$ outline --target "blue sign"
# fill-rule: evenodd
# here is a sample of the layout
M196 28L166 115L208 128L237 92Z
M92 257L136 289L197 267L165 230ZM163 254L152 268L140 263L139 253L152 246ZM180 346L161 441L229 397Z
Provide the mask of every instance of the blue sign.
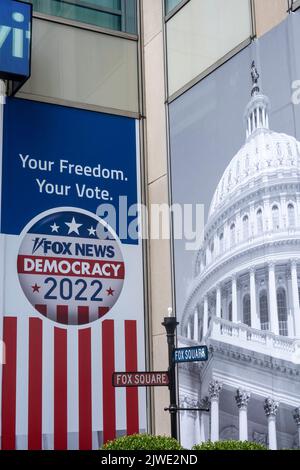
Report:
M1 233L19 235L28 222L42 212L58 207L72 207L84 209L97 214L113 228L123 243L130 244L138 244L137 231L132 229L136 220L138 196L137 163L137 125L135 119L20 99L9 98L4 108L4 128L3 151Z
M173 357L173 359L175 363L193 362L208 361L208 350L207 346L199 346L195 347L183 348L178 348L174 350Z
M30 65L31 35L32 7L33 5L13 0L0 0L0 78L7 79L27 79L30 75Z

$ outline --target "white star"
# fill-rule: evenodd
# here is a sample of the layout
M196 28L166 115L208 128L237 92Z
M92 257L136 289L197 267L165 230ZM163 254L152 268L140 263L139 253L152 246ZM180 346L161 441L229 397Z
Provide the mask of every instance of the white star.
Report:
M52 234L54 232L58 233L60 227L54 223L54 224L50 226L52 230Z
M96 235L96 230L92 225L90 229L88 229L88 231L90 236L92 236Z
M75 218L73 217L71 222L69 223L65 223L69 228L68 235L74 232L75 233L79 235L79 231L78 229L83 225L81 224L76 223Z

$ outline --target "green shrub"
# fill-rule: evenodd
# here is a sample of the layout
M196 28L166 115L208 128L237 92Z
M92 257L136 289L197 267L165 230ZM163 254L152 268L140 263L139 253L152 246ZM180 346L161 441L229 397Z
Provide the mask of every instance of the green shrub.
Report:
M172 438L164 436L156 436L145 434L137 434L129 436L124 436L108 442L102 446L101 450L181 450L182 448L178 441Z
M235 450L269 450L265 446L257 443L245 441L244 442L240 441L235 441L223 441L213 442L209 441L195 446L194 445L193 450Z

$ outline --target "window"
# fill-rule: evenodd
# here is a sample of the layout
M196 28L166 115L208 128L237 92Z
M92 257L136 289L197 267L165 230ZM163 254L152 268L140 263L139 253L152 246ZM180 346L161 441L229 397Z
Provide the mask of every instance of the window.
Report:
M295 208L293 204L289 204L288 207L288 225L290 228L294 228L296 224L295 212Z
M174 15L167 21L167 52L169 88L170 96L174 94L206 72L212 66L229 53L246 41L250 41L251 33L251 10L249 0L190 0ZM172 0L169 4L180 4Z
M228 317L229 321L232 321L232 301L230 301L228 308Z
M244 215L243 222L243 238L244 240L248 240L249 236L249 219L247 215L245 217Z
M283 288L279 288L277 291L277 306L278 310L279 330L279 334L283 336L288 336L287 314L286 292Z
M165 9L166 15L184 0L165 0Z
M35 11L53 16L56 16L109 29L131 33L136 33L137 29L136 20L136 0L52 0L25 0L32 3Z
M244 296L243 301L243 323L249 326L251 326L251 306L250 295L248 294Z
M263 233L263 214L261 209L260 208L257 212L256 216L257 220L257 232L259 235Z
M272 216L273 226L273 230L278 230L280 228L279 209L277 205L276 205L272 207Z
M224 251L224 235L222 232L221 235L219 237L219 251L221 255Z
M269 330L269 322L268 303L267 292L263 290L260 294L259 299L259 308L260 316L261 330Z
M235 244L235 224L232 224L230 228L230 240L231 246L232 248Z
M300 6L300 0L292 0L292 9L293 11L297 10Z

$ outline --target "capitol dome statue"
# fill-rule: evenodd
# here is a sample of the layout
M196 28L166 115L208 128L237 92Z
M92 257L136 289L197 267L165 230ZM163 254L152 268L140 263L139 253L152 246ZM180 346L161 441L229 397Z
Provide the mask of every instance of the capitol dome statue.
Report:
M227 167L214 193L204 231L204 241L196 257L194 277L190 285L181 323L180 345L207 344L210 350L209 362L183 366L180 371L180 394L182 404L209 402L211 407L211 420L204 414L184 412L181 417L181 426L187 429L180 434L190 436L185 444L190 445L194 441L214 440L230 438L263 442L272 449L300 445L300 270L300 144L294 137L272 131L269 127L269 99L260 92L258 72L253 62L251 99L245 110L246 141Z

